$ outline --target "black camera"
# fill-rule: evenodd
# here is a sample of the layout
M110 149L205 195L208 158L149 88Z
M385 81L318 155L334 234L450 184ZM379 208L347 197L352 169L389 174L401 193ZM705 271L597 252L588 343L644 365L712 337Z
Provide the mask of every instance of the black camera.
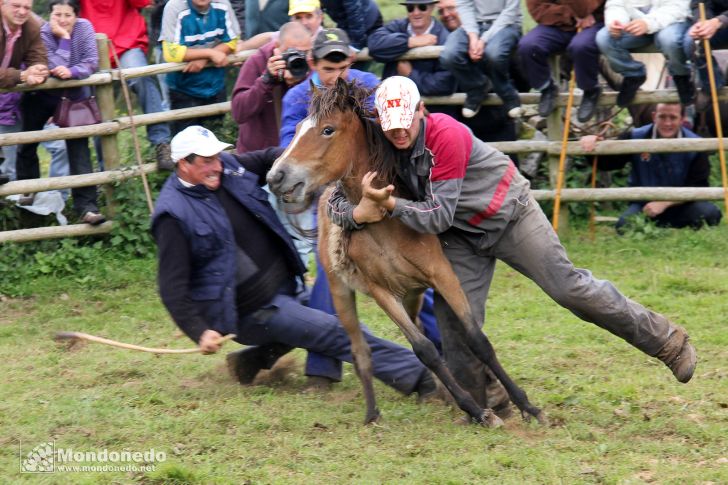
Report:
M309 68L305 52L294 48L289 48L281 54L283 59L286 63L286 68L294 78L303 78L308 74Z

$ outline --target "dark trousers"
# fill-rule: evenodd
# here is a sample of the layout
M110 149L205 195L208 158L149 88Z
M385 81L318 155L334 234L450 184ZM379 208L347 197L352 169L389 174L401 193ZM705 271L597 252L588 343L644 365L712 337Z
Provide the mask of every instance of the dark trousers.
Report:
M712 226L717 225L722 218L722 214L719 208L713 203L706 201L694 201L681 204L667 208L664 212L652 219L658 227L667 227L678 228L691 227L697 229L701 227L705 224ZM628 208L620 217L615 227L619 231L627 224L630 217L641 213L645 203L641 202L635 202L630 204Z
M522 68L528 79L532 88L541 90L545 88L551 76L549 61L551 55L566 51L574 62L576 81L578 87L584 90L590 90L596 87L598 83L599 65L599 50L595 40L597 32L603 27L603 23L598 23L578 33L574 31L565 31L553 26L538 25L524 36L519 43L518 52Z
M22 131L29 131L42 130L49 118L53 115L60 98L48 95L41 92L30 92L23 95L20 106L23 118ZM92 171L88 138L67 139L66 142L71 175L91 173ZM37 152L38 142L18 146L17 163L17 179L20 180L40 178L39 160ZM73 188L72 191L74 211L80 216L89 211L98 212L96 186Z
M210 98L202 98L188 95L181 92L169 89L170 109L178 109L196 107L223 102L227 100L226 92L224 88ZM213 132L216 132L222 127L223 115L214 115L216 116L199 117L177 120L171 122L171 131L173 136L188 127L195 125L200 125L208 129Z
M237 342L250 345L265 345L273 343L281 343L289 346L303 348L336 359L352 363L350 340L343 327L335 316L305 306L292 295L279 292L272 301L260 309L250 314L239 316ZM374 336L364 328L364 335L371 349L371 357L374 376L386 384L405 394L414 392L419 381L426 369L413 352L401 346Z

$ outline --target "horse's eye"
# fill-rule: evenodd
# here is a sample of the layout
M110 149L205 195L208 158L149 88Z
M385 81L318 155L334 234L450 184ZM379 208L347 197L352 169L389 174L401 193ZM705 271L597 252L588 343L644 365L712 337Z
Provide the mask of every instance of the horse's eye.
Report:
M327 126L328 127L324 127L321 132L322 135L328 137L334 134L335 131L333 127Z

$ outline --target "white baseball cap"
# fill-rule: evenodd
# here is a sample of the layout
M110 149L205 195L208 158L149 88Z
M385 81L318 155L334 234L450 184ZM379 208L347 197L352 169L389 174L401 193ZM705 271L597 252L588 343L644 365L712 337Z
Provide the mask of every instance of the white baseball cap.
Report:
M186 128L174 136L171 141L171 153L172 159L175 163L180 160L192 154L204 157L211 157L221 152L232 145L225 143L219 141L211 131L201 126L195 125Z
M417 86L411 79L401 76L393 76L384 80L377 89L375 95L375 106L378 112L381 126L384 131L401 128L406 129L410 128L420 100L420 95Z

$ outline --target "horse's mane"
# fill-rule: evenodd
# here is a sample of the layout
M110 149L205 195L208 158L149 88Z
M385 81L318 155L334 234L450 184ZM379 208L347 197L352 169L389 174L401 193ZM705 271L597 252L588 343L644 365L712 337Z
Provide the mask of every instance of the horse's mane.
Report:
M309 108L309 114L316 120L329 117L338 112L352 111L360 120L364 129L369 155L370 170L378 172L380 178L385 184L394 182L396 176L395 165L395 151L384 136L384 132L376 121L376 112L368 100L374 90L362 86L356 79L350 82L338 78L336 85L330 88L321 88L313 87Z

